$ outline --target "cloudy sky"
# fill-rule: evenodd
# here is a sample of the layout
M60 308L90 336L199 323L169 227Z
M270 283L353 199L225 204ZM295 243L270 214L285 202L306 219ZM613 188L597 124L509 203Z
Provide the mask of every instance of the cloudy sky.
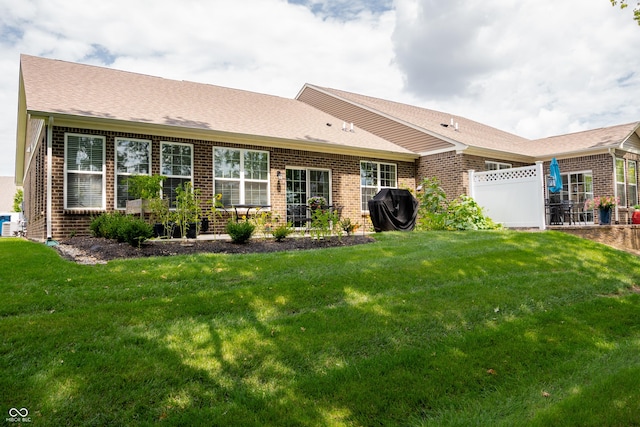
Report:
M14 175L18 69L20 53L96 65L181 80L202 82L294 98L305 82L407 103L466 117L530 138L536 138L640 120L640 27L632 20L632 11L613 8L607 0L249 0L0 0L0 175Z

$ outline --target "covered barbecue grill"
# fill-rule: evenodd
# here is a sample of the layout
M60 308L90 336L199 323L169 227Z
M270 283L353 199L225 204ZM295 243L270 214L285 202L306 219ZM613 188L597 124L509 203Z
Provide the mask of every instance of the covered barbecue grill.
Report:
M414 229L417 216L419 203L408 190L398 189L381 189L368 203L369 211L372 223L376 232L387 231L410 231Z

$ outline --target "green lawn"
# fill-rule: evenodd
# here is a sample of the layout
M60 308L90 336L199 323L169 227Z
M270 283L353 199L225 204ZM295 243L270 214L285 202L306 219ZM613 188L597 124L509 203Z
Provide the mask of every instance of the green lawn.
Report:
M50 247L15 239L0 239L0 410L6 419L11 408L27 408L33 426L94 425L143 425L306 426L627 426L640 424L640 258L559 232L501 232L384 233L375 244L314 251L248 255L207 255L120 261L84 267L61 260Z

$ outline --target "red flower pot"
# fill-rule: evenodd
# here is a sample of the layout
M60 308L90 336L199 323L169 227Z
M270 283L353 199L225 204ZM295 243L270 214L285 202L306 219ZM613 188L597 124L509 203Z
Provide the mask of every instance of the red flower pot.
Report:
M640 224L640 210L635 210L632 215L632 224Z

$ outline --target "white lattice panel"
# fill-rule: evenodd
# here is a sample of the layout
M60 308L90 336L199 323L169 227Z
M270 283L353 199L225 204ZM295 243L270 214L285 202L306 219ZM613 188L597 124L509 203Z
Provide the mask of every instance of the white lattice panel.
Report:
M537 170L535 166L531 167L506 169L492 171L474 173L474 183L496 182L520 180L526 180L535 179L537 176Z
M471 172L470 179L470 194L485 210L486 214L495 221L507 227L535 227L544 228L544 206L543 191L544 187L542 165L535 166L480 172Z

